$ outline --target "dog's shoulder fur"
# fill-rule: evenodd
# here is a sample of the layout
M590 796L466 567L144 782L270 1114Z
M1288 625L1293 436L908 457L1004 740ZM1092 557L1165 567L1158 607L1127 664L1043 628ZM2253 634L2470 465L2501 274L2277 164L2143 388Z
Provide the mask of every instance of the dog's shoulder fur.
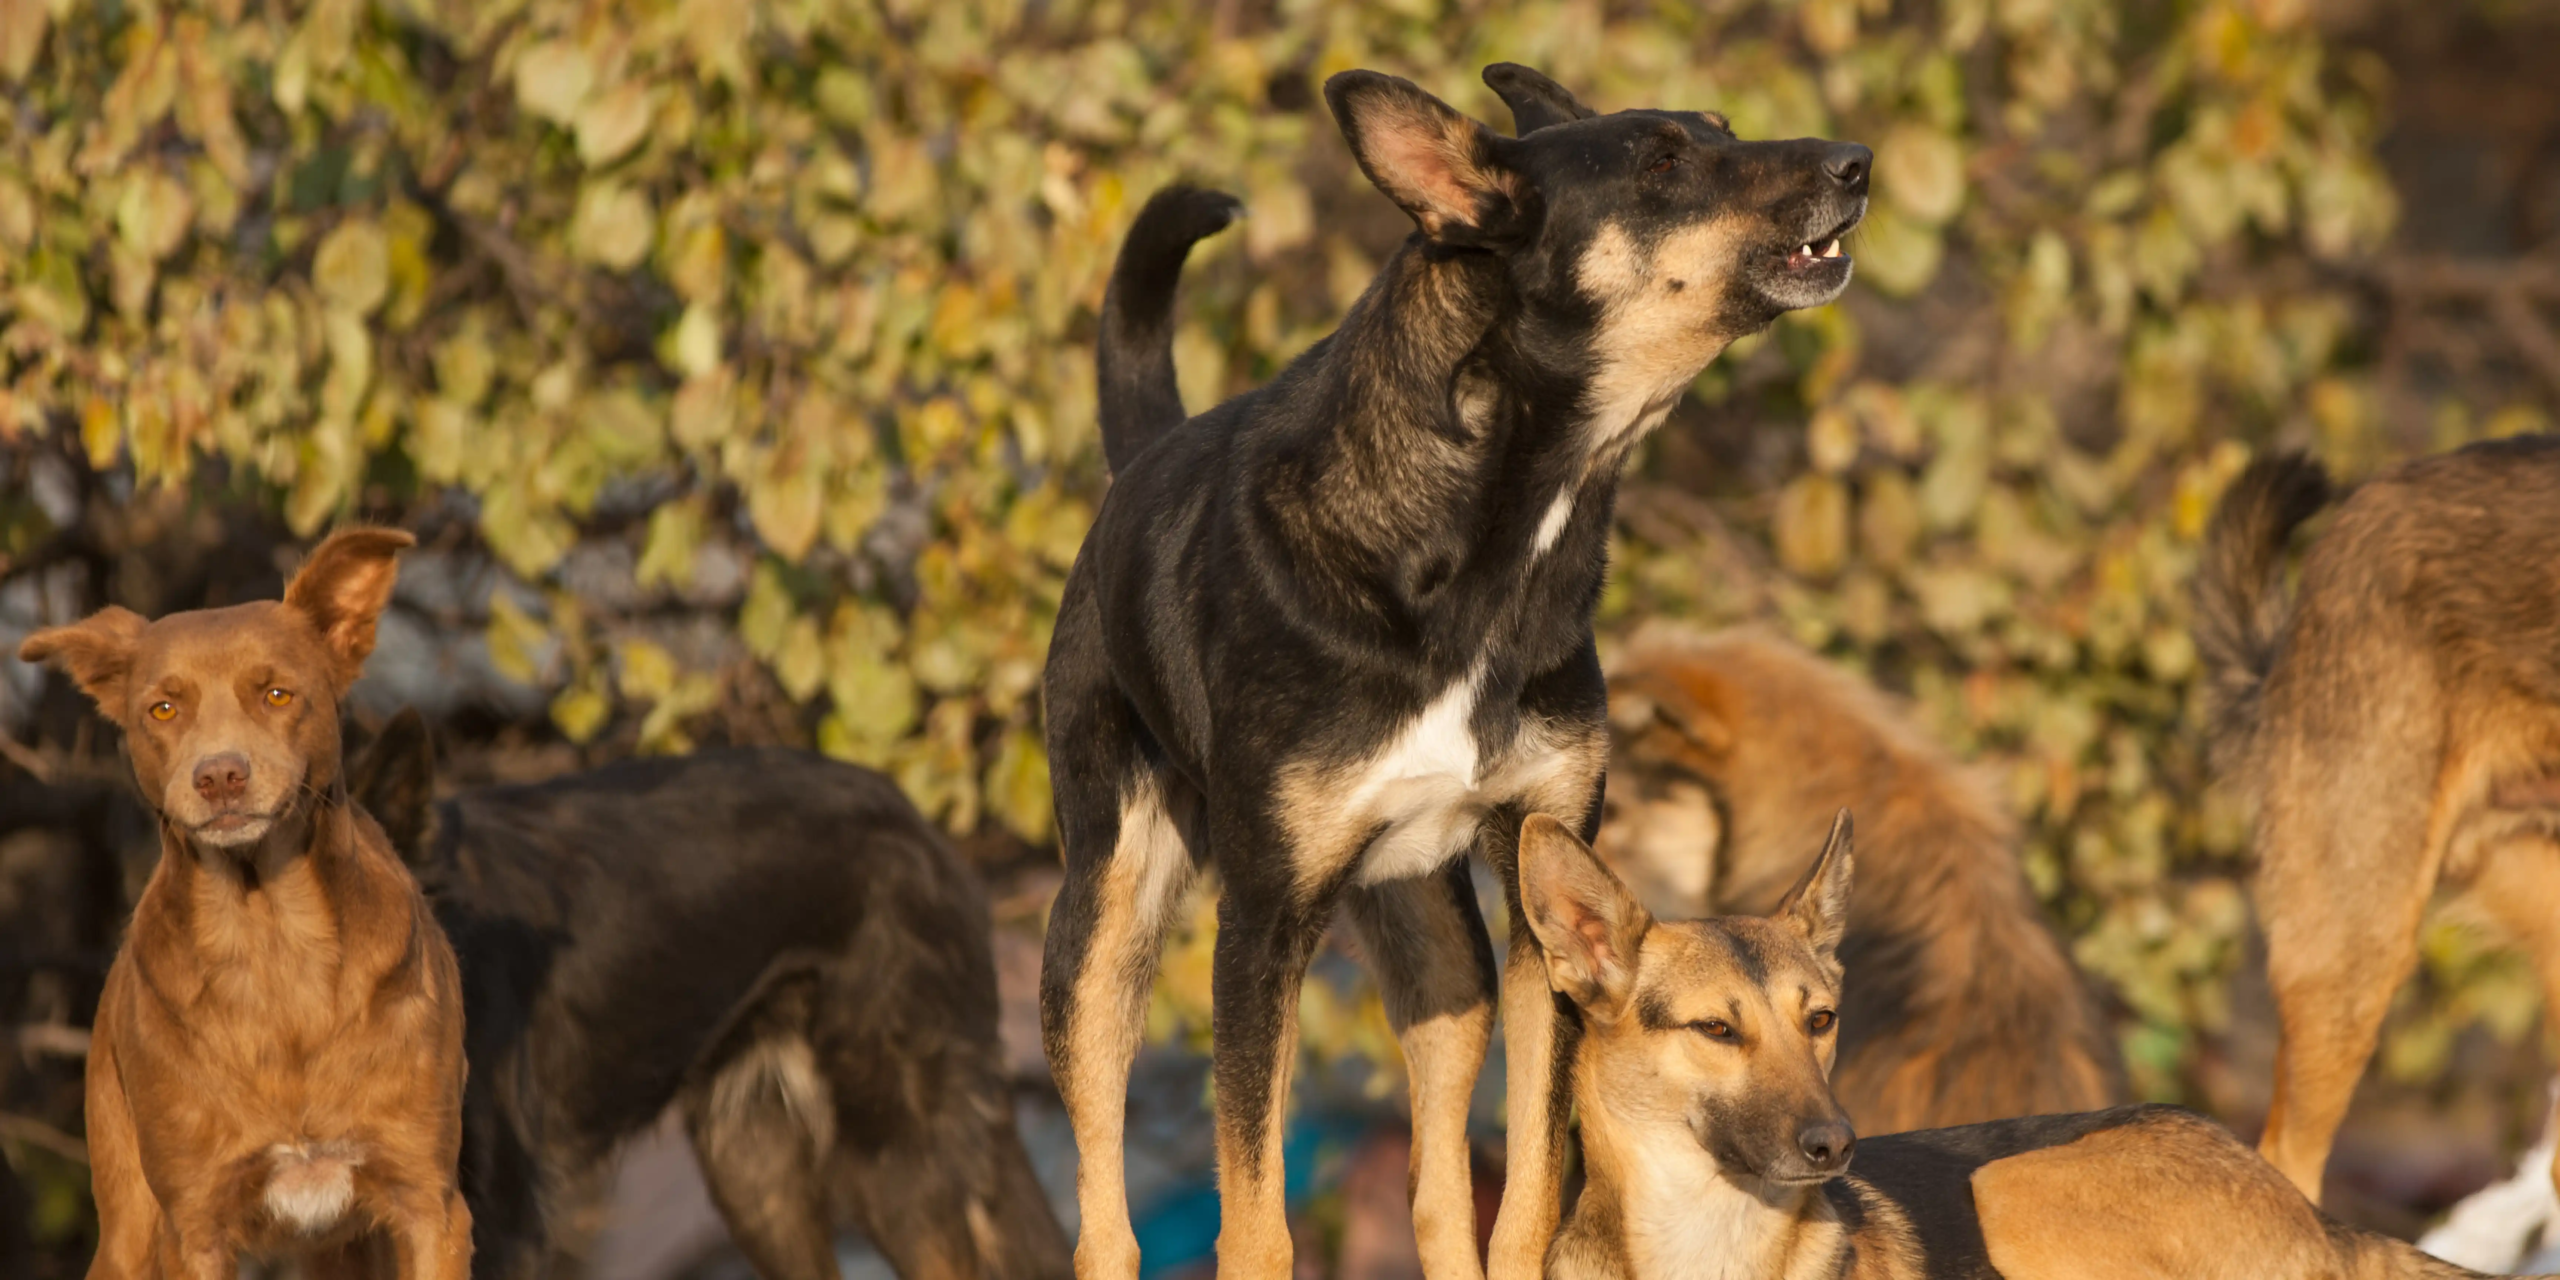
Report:
M1850 808L1863 816L1862 890L1840 953L1855 978L1844 991L1841 1059L1833 1086L1864 1128L1878 1132L1962 1124L2022 1113L2084 1111L2123 1099L2122 1062L2100 1006L2036 903L2018 861L2023 835L1980 772L1961 765L1870 684L1778 637L1751 628L1703 635L1650 626L1617 658L1611 673L1615 738L1610 811L1597 846L1615 869L1649 888L1648 905L1667 914L1767 912L1803 873L1822 832L1805 817Z

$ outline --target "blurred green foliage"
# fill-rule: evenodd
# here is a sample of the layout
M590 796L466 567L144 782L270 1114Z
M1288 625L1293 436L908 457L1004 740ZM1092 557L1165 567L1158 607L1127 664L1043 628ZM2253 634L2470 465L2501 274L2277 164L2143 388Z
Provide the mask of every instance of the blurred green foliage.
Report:
M1180 176L1239 191L1252 217L1200 255L1176 352L1194 407L1259 381L1328 329L1394 238L1310 88L1353 65L1397 70L1488 121L1508 120L1475 75L1492 60L1534 63L1604 109L1653 104L1722 109L1745 136L1854 136L1877 147L1876 198L1850 303L1795 317L1711 367L1671 432L1780 440L1783 488L1704 485L1710 518L1629 523L1603 620L1765 618L1906 688L1961 750L2002 763L2034 832L2029 871L2078 939L2077 955L2132 1011L2127 1037L2145 1093L2175 1095L2239 956L2244 815L2205 786L2185 592L2205 514L2254 441L2308 442L2350 476L2391 457L2338 267L2375 247L2395 215L2374 155L2381 73L2324 47L2295 0L1750 0L1604 5L1583 0L1048 0L486 0L0 0L0 72L17 110L0 120L0 434L74 430L93 462L167 482L219 456L304 533L352 511L465 494L484 543L535 594L492 604L487 639L500 668L545 688L560 733L676 751L743 688L777 689L818 747L890 771L941 822L1046 840L1050 813L1034 691L1063 576L1102 489L1089 335L1112 251L1139 197ZM638 624L688 600L715 545L748 555L742 589L716 601L742 652L681 656ZM637 603L586 600L558 572L575 547L611 541L630 549ZM1206 1022L1205 918L1169 961L1157 1029ZM1373 1008L1314 994L1309 1044L1391 1058ZM12 498L0 556L53 532Z

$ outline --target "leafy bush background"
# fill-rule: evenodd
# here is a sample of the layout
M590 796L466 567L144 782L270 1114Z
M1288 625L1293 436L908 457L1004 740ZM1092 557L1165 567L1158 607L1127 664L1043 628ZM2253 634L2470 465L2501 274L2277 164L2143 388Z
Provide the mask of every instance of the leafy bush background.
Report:
M2370 276L2396 207L2374 153L2388 86L2376 60L2325 44L2300 0L1716 0L1712 3L1017 0L490 0L0 0L0 453L0 576L35 572L71 536L34 492L30 459L67 441L86 465L198 505L254 506L307 535L345 517L444 520L444 545L486 550L517 584L460 606L500 669L543 692L550 730L601 755L777 737L885 768L952 830L1050 836L1035 686L1063 574L1106 482L1094 424L1091 321L1120 231L1146 192L1181 177L1239 191L1253 213L1196 260L1177 351L1193 406L1258 382L1325 331L1405 228L1350 164L1313 86L1353 65L1397 70L1489 122L1508 122L1475 73L1494 59L1538 64L1603 109L1659 104L1723 109L1745 136L1854 136L1878 149L1877 198L1850 299L1734 348L1638 464L1604 621L1765 619L1913 694L1931 727L2004 768L2032 834L2029 871L2113 994L2142 1091L2184 1097L2242 955L2244 813L2206 786L2185 586L2217 491L2262 442L2310 445L2350 477L2408 453L2544 425L2549 393L2494 380L2412 399L2383 393ZM2398 1022L2385 1065L2407 1077L2440 1069L2458 1028L2485 1019L2511 1041L2531 1027L2530 987L2458 929L2435 932L2429 964L2453 994ZM1388 1053L1375 1018L1320 992L1309 1042L1321 1052ZM1201 1020L1206 946L1190 937L1170 963L1159 1029Z

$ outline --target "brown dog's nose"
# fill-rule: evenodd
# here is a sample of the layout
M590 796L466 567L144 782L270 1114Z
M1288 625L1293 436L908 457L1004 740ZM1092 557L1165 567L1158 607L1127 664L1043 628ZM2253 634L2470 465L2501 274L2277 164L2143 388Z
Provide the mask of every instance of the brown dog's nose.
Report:
M1864 190L1872 163L1872 152L1867 146L1855 143L1835 143L1828 148L1822 162L1822 169L1842 187L1858 190Z
M1799 1148L1815 1172L1822 1173L1836 1173L1846 1169L1855 1144L1855 1134L1847 1123L1835 1119L1807 1125L1799 1131Z
M198 763L193 774L193 785L198 794L208 802L218 805L237 801L244 797L251 770L249 760L240 752L226 752L206 758Z

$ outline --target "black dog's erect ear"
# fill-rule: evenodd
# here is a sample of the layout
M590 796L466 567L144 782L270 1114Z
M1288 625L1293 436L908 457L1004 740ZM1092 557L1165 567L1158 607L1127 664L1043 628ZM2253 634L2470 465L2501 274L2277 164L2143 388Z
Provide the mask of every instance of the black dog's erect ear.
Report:
M1821 854L1777 909L1775 917L1806 940L1825 962L1834 962L1848 921L1853 864L1851 812L1845 807L1838 812Z
M1480 245L1501 240L1517 231L1528 181L1496 157L1496 145L1506 141L1405 79L1357 69L1340 73L1327 80L1324 94L1360 166L1374 184L1410 214L1428 238L1446 243Z
M431 836L434 778L434 753L431 733L417 709L404 706L384 727L348 772L348 794L382 826L399 857L414 868L423 863Z
M1483 73L1483 80L1513 111L1516 135L1524 137L1536 130L1556 123L1591 118L1597 114L1550 78L1531 68L1518 64L1505 62L1489 65Z

